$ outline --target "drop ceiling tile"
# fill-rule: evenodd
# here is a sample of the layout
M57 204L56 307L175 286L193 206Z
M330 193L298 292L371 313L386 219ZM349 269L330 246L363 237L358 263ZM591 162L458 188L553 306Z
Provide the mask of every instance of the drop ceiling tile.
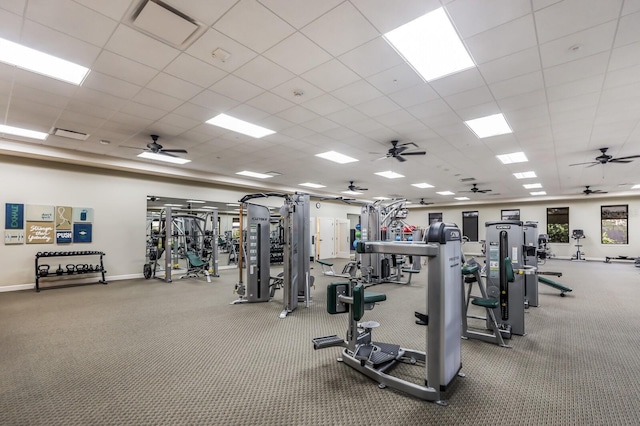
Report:
M264 92L264 90L257 86L250 83L249 82L230 74L210 87L210 90L240 102L244 102Z
M381 92L385 94L390 94L407 88L412 87L425 82L408 64L404 63L369 77L366 80Z
M316 132L324 134L326 131L340 127L340 125L332 121L322 117L317 118L303 123L301 125L315 131Z
M629 44L612 50L608 68L609 71L617 70L632 66L640 65L640 43Z
M338 59L359 75L363 77L368 77L401 64L406 63L395 50L381 37L378 37L340 56Z
M448 113L453 113L453 111L449 105L442 99L435 99L430 101L419 104L406 108L413 116L420 120L430 117L437 116L441 114Z
M496 102L492 100L482 104L472 105L468 107L462 108L456 110L457 114L460 116L461 120L468 120L500 113L502 112Z
M485 85L477 88L445 97L444 99L454 111L476 105L484 104L488 102L494 102L493 96L490 90Z
M621 15L623 16L640 11L640 0L627 0L624 2L623 9Z
M83 87L92 89L122 98L129 99L133 97L141 88L140 86L118 79L96 71L91 71L83 83Z
M302 107L297 105L293 107L283 111L277 114L277 116L291 122L298 124L302 123L318 118L319 116L313 112Z
M320 2L314 1L305 3L303 7L294 2L285 2L278 0L259 0L259 2L292 26L299 29L336 6L344 0L325 0Z
M301 104L304 106L304 107L320 115L324 116L347 108L348 105L329 94L324 94Z
M227 72L204 62L185 53L182 53L163 70L165 72L181 79L205 88L210 86L227 75Z
M348 108L325 116L329 119L343 125L348 125L354 123L363 121L368 120L367 116L353 108Z
M361 78L338 60L332 60L312 69L301 75L301 77L323 90L329 92L345 86L354 82Z
M476 64L482 64L529 48L537 45L535 29L532 15L527 15L484 32L468 38L464 40Z
M100 53L100 48L57 31L51 29L29 20L25 20L23 25L20 42L21 43L34 49L75 63L86 67L90 67Z
M404 110L395 110L375 117L376 121L377 121L386 126L391 127L400 124L406 123L415 119L411 114Z
M241 104L229 110L228 114L232 116L249 122L254 123L267 117L270 115L269 113L259 109L253 107L246 104Z
M146 105L141 104L133 101L130 101L122 107L119 112L126 113L139 117L152 120L157 120L167 114L167 111L157 108Z
M22 25L22 20L19 16L12 13L4 9L0 9L0 37L10 40L15 41L20 41L20 33Z
M535 12L535 16L538 38L540 43L544 43L600 24L617 18L621 10L622 0L611 0L607 1L591 0L565 0Z
M119 111L115 113L102 125L101 129L105 129L109 131L119 132L129 134L138 133L140 128L144 128L152 124L155 119L145 118L129 114L129 113Z
M604 104L611 102L614 102L627 99L636 99L640 94L640 83L634 83L626 85L603 90L601 94L601 102Z
M89 115L106 120L110 118L116 111L116 110L92 104L75 99L71 99L67 105L66 110Z
M293 107L295 104L282 98L281 97L269 92L264 92L248 101L247 100L247 105L249 105L271 114L275 114L286 109Z
M296 126L289 127L280 131L283 134L291 137L295 139L302 139L308 137L316 132L312 130L299 125L294 125Z
M371 117L375 117L392 112L399 110L400 108L397 104L385 96L382 96L355 106L357 110Z
M297 104L300 104L308 101L325 93L320 89L303 79L297 77L271 90L271 92L280 96L285 99ZM296 95L301 93L303 95Z
M350 105L356 105L376 98L382 95L377 89L367 82L363 80L358 81L340 89L333 91L332 95Z
M542 72L537 71L532 73L527 74L510 79L495 83L490 85L491 92L495 97L497 99L501 99L525 93L544 88L544 84Z
M257 53L219 32L210 28L185 51L194 57L217 67L227 72L231 72L248 62L257 56ZM224 63L219 59L212 56L212 52L219 48L231 54L230 56Z
M169 113L157 121L159 123L165 124L176 127L186 130L199 126L202 122L193 118L173 113Z
M335 56L340 55L373 39L380 35L373 26L348 2L344 2L324 15L315 20L301 30L306 36L328 52Z
M579 80L547 88L547 97L549 102L553 102L578 96L582 94L599 93L602 89L604 78L604 74Z
M159 73L153 80L148 83L147 88L181 100L188 100L203 90L204 89L189 82L165 73Z
M144 64L156 69L160 70L164 68L177 57L180 52L176 49L141 33L124 25L119 25L104 48L110 51L130 59Z
M130 0L111 0L107 2L100 0L73 0L77 3L84 5L84 6L94 10L99 13L119 22L130 5Z
M614 71L607 72L606 77L603 88L608 89L616 87L640 82L640 65L638 66L630 67Z
M189 102L186 102L173 110L173 113L186 117L197 120L200 122L204 122L216 115L214 111L208 108L203 107Z
M104 50L97 59L92 68L94 70L127 82L140 86L145 86L159 72L150 67L128 59L111 52Z
M74 94L73 99L93 105L99 106L111 110L116 110L122 107L127 102L126 99L114 96L85 87L80 87Z
M13 1L5 1L0 4L0 8L1 8L10 12L17 15L22 16L25 8L26 0L17 0Z
M88 134L93 134L96 129L104 123L104 119L91 116L92 115L83 114L71 111L65 111L53 125L57 128Z
M429 84L439 95L443 97L477 88L485 85L485 83L477 68L474 68L454 74L429 82Z
M63 109L71 99L71 96L61 96L60 94L48 92L35 88L16 83L8 84L5 92L8 96L10 93L12 97L42 104Z
M276 15L255 0L240 0L214 24L213 28L223 33L247 47L259 53L263 52L281 41L293 33L295 29Z
M544 89L540 89L530 92L516 95L516 96L509 97L497 100L497 102L503 112L507 112L547 103L546 91Z
M299 75L331 59L331 55L300 33L297 32L292 35L267 51L263 55L279 65L297 75Z
M609 52L604 52L599 54L594 55L553 67L544 70L544 76L547 87L558 85L604 73L606 70L609 57Z
M184 101L144 87L133 99L133 101L145 105L168 111L172 111L184 102Z
M640 11L632 14L624 16L619 20L617 31L615 38L615 47L619 47L625 45L638 42L640 41L640 35L638 29L640 25ZM615 21L611 22L615 25Z
M595 27L551 41L540 46L540 50L543 68L547 68L564 63L579 59L599 53L607 51L611 48L615 34L617 23L616 21L611 21Z
M391 2L383 0L356 0L351 1L364 16L370 22L375 26L380 33L386 33L419 17L440 7L440 3L436 0L407 0L400 2Z
M446 8L457 29L464 39L491 29L531 13L530 0L519 0L504 2L497 2L490 0L457 0L448 4Z
M175 146L175 143L167 143L166 139L179 135L186 130L183 128L179 127L165 123L159 120L155 122L146 129L146 133L151 134L161 135L162 137L159 142L166 148L171 148Z
M116 26L117 22L91 9L69 0L61 0L54 2L43 0L30 0L28 4L26 15L28 19L35 21L48 27L66 34L70 36L101 47L106 43Z
M228 110L234 107L240 103L237 101L210 90L205 90L190 100L191 103L208 108L214 111L219 112L223 112Z
M270 129L279 133L286 129L297 126L295 124L290 122L275 115L273 115L259 121L257 124L266 128Z
M65 97L71 97L77 91L77 86L64 82L46 77L42 75L16 68L13 69L13 80L15 83L23 85L50 93L58 94Z
M389 98L399 105L405 108L420 104L433 99L439 98L439 96L428 84L421 82L420 84L389 94Z
M234 75L235 75L260 87L267 90L271 89L295 77L295 75L278 65L262 56L259 56L254 59L235 71Z
M182 0L165 0L164 2L178 10L182 13L207 25L210 26L228 11L238 0L217 0L213 2L206 0L191 0L186 2Z
M532 48L522 50L510 55L504 56L495 60L478 65L480 72L488 84L500 81L505 80L541 69L541 65L538 47L530 47Z

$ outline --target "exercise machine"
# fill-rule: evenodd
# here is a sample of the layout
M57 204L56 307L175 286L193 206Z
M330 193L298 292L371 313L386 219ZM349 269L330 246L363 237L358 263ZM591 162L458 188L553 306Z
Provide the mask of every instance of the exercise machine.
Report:
M574 229L572 232L572 238L576 240L576 242L575 246L577 249L576 254L572 256L571 260L574 261L586 261L583 256L584 256L584 252L580 251L582 246L579 241L584 238L585 238L584 231L581 229Z
M381 388L390 387L424 400L433 401L440 405L448 405L442 395L457 376L464 376L461 372L461 327L460 316L462 312L462 277L460 273L461 261L461 231L454 225L440 222L430 226L426 236L427 242L413 243L406 242L360 241L355 248L360 254L391 254L411 256L425 256L428 260L427 285L427 311L429 331L426 340L426 352L403 348L398 345L372 341L372 330L380 325L374 321L359 323L367 309L372 309L375 304L386 300L386 294L366 292L363 283L353 278L347 283L331 283L327 290L327 311L332 314L349 313L346 340L334 335L313 339L314 350L337 346L344 347L340 361L377 382ZM417 384L392 375L392 369L400 363L425 364L425 383Z
M531 307L539 307L537 270L538 266L538 252L537 254L539 236L537 222L528 221L523 224L524 239L522 253L522 260L523 266L531 266L532 272L528 274L524 274L525 290L525 296L526 304Z

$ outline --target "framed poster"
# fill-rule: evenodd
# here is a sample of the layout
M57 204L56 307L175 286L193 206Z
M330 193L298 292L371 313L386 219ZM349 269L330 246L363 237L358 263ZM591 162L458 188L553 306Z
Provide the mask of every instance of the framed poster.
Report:
M64 206L57 206L55 210L55 220L56 230L61 231L72 231L72 207Z
M20 230L24 229L24 204L5 203L5 229Z
M429 221L429 225L430 225L436 222L442 222L442 213L429 213L428 216Z
M84 223L73 223L73 243L88 243L92 242L92 224Z
M513 209L509 210L501 210L501 220L505 221L508 220L514 220L519 221L520 219L520 210L518 209Z
M26 205L26 212L25 216L27 222L54 222L54 206L36 205Z
M26 244L52 244L55 242L54 231L54 222L37 222L27 221L26 226Z

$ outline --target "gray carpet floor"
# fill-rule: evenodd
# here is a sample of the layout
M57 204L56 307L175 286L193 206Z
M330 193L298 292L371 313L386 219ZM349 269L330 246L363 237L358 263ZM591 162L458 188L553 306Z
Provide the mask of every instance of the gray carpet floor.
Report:
M312 270L317 279L311 308L301 307L285 319L279 319L282 293L269 303L231 305L238 270L225 270L209 284L203 279L177 280L170 284L157 280L128 280L99 285L47 290L0 293L0 425L408 425L412 424L481 425L640 425L640 308L640 270L627 263L576 262L551 260L540 269L564 272L558 281L575 289L562 299L553 288L540 285L540 306L526 310L527 335L511 338L512 350L474 340L462 341L463 378L457 379L447 392L448 407L443 407L388 389L379 389L375 383L336 360L341 348L313 351L311 338L334 334L344 336L348 319L343 315L328 315L325 310L326 286L332 279L320 275L319 264ZM425 311L425 273L420 273L409 286L385 284L371 289L387 294L387 300L366 313L364 319L381 322L374 339L424 351L427 329L414 323L413 311ZM425 369L404 365L398 372L422 382Z

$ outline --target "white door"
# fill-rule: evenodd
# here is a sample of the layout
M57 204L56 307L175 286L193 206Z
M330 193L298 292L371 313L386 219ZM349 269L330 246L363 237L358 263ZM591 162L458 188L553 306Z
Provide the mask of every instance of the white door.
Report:
M310 241L311 245L310 250L310 256L312 259L316 259L316 245L317 247L316 241L318 237L317 226L317 221L315 217L310 217L309 229L310 237Z
M318 241L316 245L316 255L318 259L327 259L336 257L335 246L335 227L333 218L318 218Z
M346 219L336 219L336 258L350 258L350 221Z

